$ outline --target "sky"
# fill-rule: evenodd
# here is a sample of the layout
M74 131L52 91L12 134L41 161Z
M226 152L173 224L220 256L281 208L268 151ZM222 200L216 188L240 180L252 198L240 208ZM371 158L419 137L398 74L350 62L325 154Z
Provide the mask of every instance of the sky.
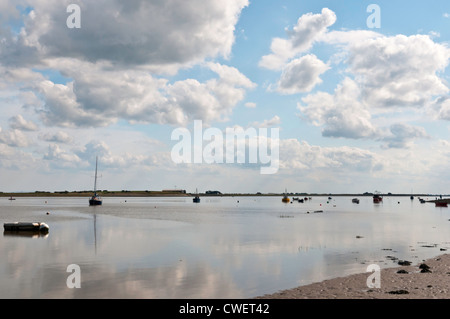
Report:
M98 188L105 190L145 190L184 189L189 192L215 190L226 193L285 192L330 193L352 193L373 192L450 194L450 81L450 4L446 0L424 1L363 1L359 0L307 1L230 0L226 1L180 0L85 1L37 0L3 0L0 8L0 192L93 190L96 156L99 164ZM242 162L237 148L230 161L218 160L225 157L227 130L256 132L256 136L237 138L236 144L245 146ZM261 168L270 164L260 156L264 146L276 171L263 175ZM251 160L252 140L259 141L257 162ZM174 156L177 150L187 160L180 162ZM200 150L200 161L195 160L195 149Z

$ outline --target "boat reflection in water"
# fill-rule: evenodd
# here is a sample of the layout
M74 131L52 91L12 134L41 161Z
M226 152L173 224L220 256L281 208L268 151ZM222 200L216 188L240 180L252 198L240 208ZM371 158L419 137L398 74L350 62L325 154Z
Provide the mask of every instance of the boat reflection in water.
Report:
M47 238L49 235L49 233L44 233L37 231L4 231L3 234L6 237L18 237L37 238Z
M438 200L435 202L435 206L438 207L448 207L448 202L444 200Z

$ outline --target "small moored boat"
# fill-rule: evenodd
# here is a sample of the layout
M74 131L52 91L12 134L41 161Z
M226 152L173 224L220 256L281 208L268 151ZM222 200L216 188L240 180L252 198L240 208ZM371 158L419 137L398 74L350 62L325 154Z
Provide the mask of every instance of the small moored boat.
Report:
M383 201L383 198L379 195L377 194L373 196L373 202L375 203L379 203Z
M360 202L358 198L354 198L353 200L352 198L352 203L360 204L358 203Z
M291 202L290 201L289 197L287 195L287 191L285 188L285 194L282 200L282 202L287 203Z
M96 156L96 160L95 177L94 188L94 192L93 196L89 199L89 205L92 206L101 206L102 204L102 199L98 196L97 191L97 167L98 159Z
M448 202L446 201L439 201L439 200L435 202L435 206L438 207L448 207Z
M193 199L193 202L196 203L200 203L200 198L198 194L198 190L196 188L196 195Z
M4 230L7 231L17 231L36 232L41 232L45 233L49 231L49 227L47 224L39 222L15 222L11 223L4 223Z

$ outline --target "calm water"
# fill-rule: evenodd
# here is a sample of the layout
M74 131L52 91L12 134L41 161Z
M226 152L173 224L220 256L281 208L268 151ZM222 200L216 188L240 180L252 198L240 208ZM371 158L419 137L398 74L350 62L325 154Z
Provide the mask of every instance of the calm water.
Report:
M324 197L315 197L305 203L282 204L280 197L203 197L201 203L195 205L190 198L105 198L102 207L88 207L88 198L18 198L14 202L0 197L0 218L1 222L26 221L43 221L51 227L48 236L15 236L4 234L0 238L0 298L248 298L348 274L366 272L367 266L375 263L383 267L397 266L388 256L415 262L444 253L440 249L450 248L450 208L436 208L432 203L420 204L417 198L412 201L408 198L384 197L384 204L373 204L371 197L360 197L360 204L353 204L350 197L334 197L331 201ZM66 283L68 276L67 265L78 264L81 270L81 289L69 289ZM321 209L324 213L312 213Z

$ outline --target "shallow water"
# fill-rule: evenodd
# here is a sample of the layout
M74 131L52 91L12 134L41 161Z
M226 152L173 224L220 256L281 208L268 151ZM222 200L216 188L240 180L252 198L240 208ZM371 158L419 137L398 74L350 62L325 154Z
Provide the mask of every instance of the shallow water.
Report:
M102 207L88 207L88 198L18 198L14 202L0 197L0 222L41 221L50 225L50 232L45 236L21 236L4 234L0 238L0 298L249 298L335 277L364 272L370 264L377 264L383 268L397 265L391 257L417 262L443 253L442 249L450 248L450 208L436 208L432 203L420 204L417 198L412 201L407 197L385 197L383 204L373 204L371 197L360 197L360 204L353 204L350 197L315 197L304 203L283 204L280 197L203 197L201 203L196 204L189 198L105 198ZM71 274L66 268L73 264L79 265L81 288L69 288L66 281ZM313 213L321 209L324 213Z

